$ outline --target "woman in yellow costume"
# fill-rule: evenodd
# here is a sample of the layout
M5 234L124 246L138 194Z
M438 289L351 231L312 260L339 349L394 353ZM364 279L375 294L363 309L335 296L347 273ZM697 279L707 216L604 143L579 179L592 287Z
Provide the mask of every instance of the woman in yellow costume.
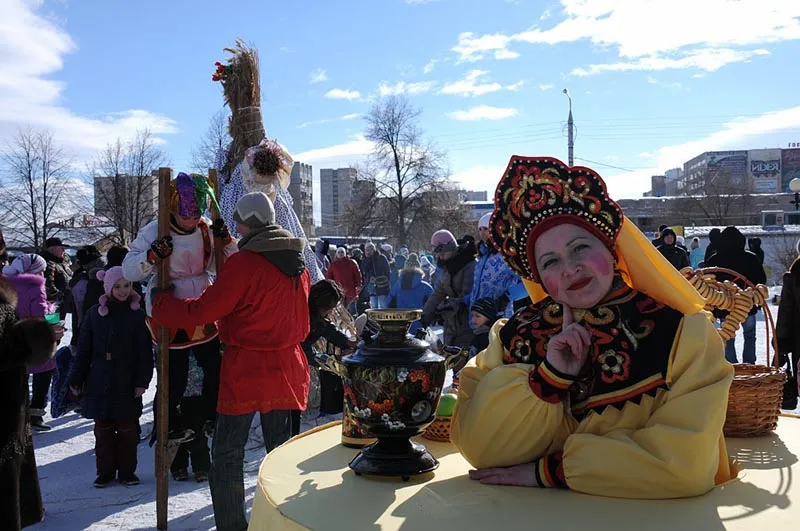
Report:
M623 214L619 206L609 198L604 181L591 168L568 167L557 159L513 156L497 189L491 225L492 240L511 268L523 277L534 304L492 327L489 346L461 371L459 397L451 428L451 440L472 466L471 478L489 484L567 488L589 494L627 498L674 498L701 495L736 474L730 467L722 433L733 367L724 360L723 345L700 296Z

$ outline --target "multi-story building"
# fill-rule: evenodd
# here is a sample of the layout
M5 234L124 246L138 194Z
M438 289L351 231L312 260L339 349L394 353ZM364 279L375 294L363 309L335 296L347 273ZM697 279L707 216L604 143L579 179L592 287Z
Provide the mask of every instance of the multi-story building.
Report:
M488 195L487 191L465 191L467 190L461 192L462 197L464 202L486 202Z
M665 172L665 196L674 196L678 194L678 184L683 177L685 171L681 168L673 168Z
M750 180L748 174L748 152L743 150L736 151L717 151L704 153L685 163L683 175L678 182L678 189L679 195L699 195L708 194L712 191L716 193L745 193L749 191Z
M346 207L351 200L353 185L357 177L357 172L355 168L342 168L338 169L320 169L320 183L322 227L329 228L335 228L341 225L343 215Z
M313 217L313 170L311 165L299 162L295 162L292 169L291 175L291 179L288 190L292 198L294 210L305 232L307 237L313 237L315 227Z

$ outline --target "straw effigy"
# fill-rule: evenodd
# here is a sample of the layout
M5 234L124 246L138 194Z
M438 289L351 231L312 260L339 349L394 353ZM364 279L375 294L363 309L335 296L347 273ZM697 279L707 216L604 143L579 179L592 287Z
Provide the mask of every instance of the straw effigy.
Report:
M242 159L247 148L259 144L266 136L261 113L261 98L258 54L255 49L246 45L241 39L237 39L234 47L223 49L231 55L221 72L222 74L218 80L222 82L224 99L231 111L229 123L229 133L232 139L227 155L227 163L224 169L224 174L231 175L234 168Z

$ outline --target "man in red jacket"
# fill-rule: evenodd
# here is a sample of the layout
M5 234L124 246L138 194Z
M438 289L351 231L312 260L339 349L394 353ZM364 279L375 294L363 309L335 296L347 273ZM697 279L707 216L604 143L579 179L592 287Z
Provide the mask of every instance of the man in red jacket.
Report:
M217 528L221 531L247 529L244 501L243 465L244 453L253 414L259 412L267 452L289 439L291 432L291 409L305 410L309 387L309 370L301 344L310 331L308 301L310 281L303 257L305 242L276 225L274 208L268 196L260 192L245 194L237 204L234 215L239 233L243 236L238 245L240 251L229 258L214 283L197 299L181 301L166 292L154 296L153 317L161 325L188 329L197 324L219 321L220 337L226 348L222 361L217 422L212 447L212 463L209 479Z
M345 298L345 305L351 313L356 313L354 305L357 301L360 292L362 287L362 277L360 269L357 263L353 259L348 257L345 248L339 247L336 251L336 258L333 263L329 266L327 273L327 278L336 282L341 287L344 292Z

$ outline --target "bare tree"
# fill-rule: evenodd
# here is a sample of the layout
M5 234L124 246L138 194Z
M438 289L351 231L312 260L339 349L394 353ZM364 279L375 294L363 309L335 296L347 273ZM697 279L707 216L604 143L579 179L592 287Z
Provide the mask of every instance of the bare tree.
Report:
M191 167L194 172L205 174L209 168L215 167L216 159L220 152L226 150L231 140L228 129L229 114L226 109L221 109L210 118L208 128L196 145L191 148Z
M153 174L158 168L169 164L168 158L158 145L149 130L139 130L135 137L126 143L119 139L109 144L99 152L89 168L89 177L92 181L95 195L95 213L108 218L116 229L119 242L124 244L130 241L140 229L155 218L157 207L157 177Z
M412 106L405 97L391 96L374 103L367 117L366 139L374 143L375 147L367 163L368 174L362 177L374 183L376 197L381 203L373 222L386 235L402 245L409 243L410 230L413 222L436 213L431 211L429 199L435 194L447 190L449 186L445 153L429 142L425 141L418 123L420 111Z
M718 172L709 178L703 187L702 195L693 198L691 204L691 210L697 213L701 222L706 222L711 225L724 225L729 224L734 220L740 224L747 224L750 220L742 219L742 213L749 211L752 200L752 187L747 181L743 181L726 172Z
M19 130L9 141L1 155L5 168L5 175L0 200L3 223L18 234L19 243L39 249L49 237L55 236L59 229L56 223L59 219L68 216L76 190L75 182L70 177L71 156L64 147L56 143L50 130L37 131L29 128Z
M798 239L796 235L791 235L785 234L775 239L775 243L769 247L768 254L770 261L777 264L782 267L781 271L776 273L779 280L784 272L790 270L793 263L798 257L800 250Z

